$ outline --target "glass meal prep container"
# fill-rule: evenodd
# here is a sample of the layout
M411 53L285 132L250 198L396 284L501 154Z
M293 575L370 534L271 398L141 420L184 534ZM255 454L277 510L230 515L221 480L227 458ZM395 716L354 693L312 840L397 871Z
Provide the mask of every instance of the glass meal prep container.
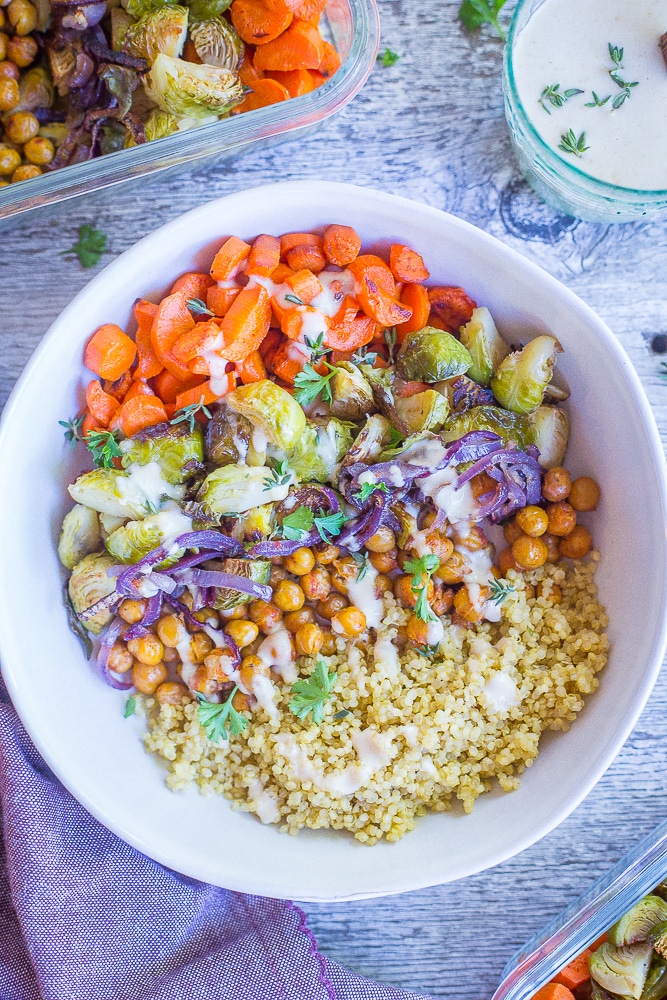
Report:
M590 889L559 914L510 959L502 974L502 981L490 1000L528 1000L570 962L594 942L636 903L667 877L667 821L664 821L593 884Z
M327 0L322 26L341 56L342 66L329 80L310 93L282 102L95 158L89 161L65 167L0 189L0 220L28 211L158 171L212 157L223 159L232 157L254 144L265 147L290 138L307 134L345 106L360 90L375 64L378 49L380 25L376 0Z

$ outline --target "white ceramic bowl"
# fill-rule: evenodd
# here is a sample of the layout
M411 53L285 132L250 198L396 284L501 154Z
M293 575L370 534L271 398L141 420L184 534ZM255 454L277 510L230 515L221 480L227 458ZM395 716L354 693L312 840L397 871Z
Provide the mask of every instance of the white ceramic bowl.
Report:
M353 186L306 181L265 186L205 204L147 237L107 267L77 297L54 324L27 367L8 404L0 430L0 553L0 644L5 679L20 716L43 757L80 802L105 825L147 855L189 876L237 890L305 900L337 900L393 893L454 880L496 864L526 848L561 822L594 786L627 738L653 686L665 647L667 489L662 448L649 406L630 362L610 331L581 301L550 276L478 229L422 204ZM557 336L565 350L558 368L571 387L572 435L567 464L576 474L589 473L600 482L604 498L593 520L595 542L603 553L597 581L610 618L611 656L600 685L569 733L545 736L537 762L525 773L519 791L481 796L472 814L427 815L398 843L365 847L342 833L305 831L293 838L232 809L224 799L202 797L195 791L177 795L166 790L158 760L143 751L141 719L123 720L124 695L105 687L88 665L68 628L60 597L62 578L55 547L61 518L69 503L65 487L78 470L57 423L78 411L85 376L81 361L85 341L101 322L128 323L135 296L160 296L183 270L206 270L223 237L313 229L335 221L355 226L367 246L406 242L424 254L434 282L461 285L490 310L508 340L547 330ZM641 595L642 611L626 595Z

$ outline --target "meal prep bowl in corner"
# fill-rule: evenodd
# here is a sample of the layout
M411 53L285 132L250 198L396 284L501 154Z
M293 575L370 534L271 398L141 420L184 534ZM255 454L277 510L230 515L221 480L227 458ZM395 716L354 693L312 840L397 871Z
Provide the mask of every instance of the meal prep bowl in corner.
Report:
M468 223L421 204L360 187L312 180L260 187L205 204L151 234L112 263L85 288L54 323L18 383L0 425L0 462L6 473L0 503L0 645L3 674L16 708L41 754L74 796L107 827L148 856L194 878L241 891L316 901L371 897L452 881L494 865L520 852L558 825L594 786L626 740L654 684L665 649L667 480L661 443L638 377L614 336L586 305L548 274ZM603 499L592 523L595 546L603 553L596 579L609 616L610 657L599 684L569 732L544 735L538 760L523 776L518 791L482 795L469 816L459 810L420 817L416 828L397 843L365 847L341 832L303 831L293 838L245 813L233 811L226 799L168 791L158 759L144 752L142 718L123 719L124 695L105 686L86 661L78 641L70 631L60 597L63 578L56 551L57 536L67 504L66 486L82 468L81 461L64 443L59 420L67 420L81 405L85 375L81 359L88 336L105 321L127 326L135 297L159 298L182 271L206 270L224 237L317 230L334 221L356 227L367 249L402 242L422 252L434 283L460 285L490 311L507 341L524 341L538 333L553 333L564 347L557 370L573 392L568 405L572 427L567 463L574 475L589 474L601 484Z

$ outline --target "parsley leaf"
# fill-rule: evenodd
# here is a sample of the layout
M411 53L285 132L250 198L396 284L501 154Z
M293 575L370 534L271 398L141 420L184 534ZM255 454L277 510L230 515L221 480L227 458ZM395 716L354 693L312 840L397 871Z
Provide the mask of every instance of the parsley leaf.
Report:
M208 739L216 743L228 739L228 735L237 735L247 728L248 720L235 709L232 703L235 694L239 689L236 684L225 702L220 704L214 704L207 701L203 695L197 693L198 707L198 717L200 724L203 728Z
M113 433L109 431L89 431L85 438L86 445L91 452L94 462L97 467L108 468L114 467L114 459L121 457L123 453L119 446L118 442Z
M99 261L106 247L107 237L100 231L88 225L84 224L78 228L78 243L66 250L61 251L61 255L76 254L82 267L87 268L94 267Z
M310 712L314 723L319 724L324 720L324 704L329 698L337 679L337 673L329 674L323 659L319 658L314 671L307 679L297 681L290 687L293 695L289 703L290 710L299 718L304 720Z
M130 696L127 700L124 711L123 716L126 719L130 717L135 714L136 704L136 696Z
M302 370L296 375L294 384L295 388L294 397L301 406L305 406L311 403L321 394L324 402L331 402L333 398L329 382L338 369L324 361L325 366L330 369L329 374L321 375L313 368L312 364L307 363Z
M194 431L195 420L197 412L201 412L206 418L211 419L211 412L204 404L204 395L202 394L198 403L191 404L176 411L175 415L170 421L171 426L187 421L190 432Z
M361 503L365 503L374 491L381 491L386 493L390 493L389 488L383 483L364 482L360 484L360 489L358 493L354 494L354 499L359 501Z
M284 518L282 522L282 531L285 538L292 540L300 540L309 532L313 525L314 520L314 516L311 510L304 506L299 506L291 513Z
M324 516L316 516L314 519L314 524L323 541L328 543L331 538L339 535L343 526L349 518L341 511Z
M381 63L382 66L386 68L391 67L399 60L400 56L387 47L386 47L383 53L377 55L377 61Z
M428 602L428 585L430 578L439 567L440 561L436 554L428 553L416 559L410 560L405 563L405 571L412 574L411 589L418 597L414 610L415 615L421 620L426 622L439 620L432 610Z
M468 30L474 31L486 23L493 24L502 39L506 39L505 34L499 23L497 15L507 0L463 0L459 8L458 17Z
M292 472L289 467L286 459L275 461L269 470L269 474L264 480L264 492L275 487L288 485L292 480Z
M58 421L59 425L65 428L64 435L66 441L70 443L72 450L75 446L77 441L83 440L80 433L81 428L84 418L84 414L69 421Z
M492 578L490 582L490 595L489 600L497 606L501 605L511 593L514 593L516 588L509 581L500 579Z
M202 315L213 316L214 314L206 305L203 300L196 298L186 300L186 305L189 311L195 315Z

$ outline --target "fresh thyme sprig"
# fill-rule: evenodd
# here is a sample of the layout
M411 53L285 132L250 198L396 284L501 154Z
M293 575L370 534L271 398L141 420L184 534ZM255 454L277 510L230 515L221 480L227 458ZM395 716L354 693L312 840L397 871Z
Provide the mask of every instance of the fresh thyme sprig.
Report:
M377 359L377 352L368 351L367 347L361 347L351 357L351 363L357 366L364 364L368 365L372 367Z
M369 561L366 553L357 552L355 553L351 553L352 557L359 566L356 577L356 582L361 582L367 574L369 567Z
M186 300L186 305L189 311L195 315L204 315L213 316L214 314L201 299L196 298Z
M93 461L97 467L108 468L112 468L115 464L114 460L121 457L123 453L119 446L118 442L113 433L109 431L89 431L86 435L84 440L92 455Z
M295 305L303 305L305 304L301 298L291 293L289 293L284 296L285 300Z
M211 419L211 412L204 403L204 394L197 403L191 404L176 411L174 416L170 421L171 426L187 421L190 432L193 432L197 413L202 413L206 418Z
M322 332L312 341L308 336L304 337L305 344L311 352L311 363L316 362L323 358L326 354L330 353L332 349L323 345L324 332Z
M568 132L561 135L561 141L558 147L562 151L579 157L590 148L586 143L586 135L583 131L578 138L572 129L569 129Z
M216 704L208 702L202 694L197 693L198 709L198 719L208 739L217 744L221 740L227 740L229 735L238 735L249 726L248 720L233 707L233 697L239 689L236 684L224 703Z
M65 440L70 443L72 449L74 449L77 441L83 440L80 431L84 419L84 415L72 419L69 421L58 421L59 425L65 428L64 435Z
M562 107L568 99L579 94L583 93L583 90L576 88L569 88L563 91L560 90L560 84L554 84L545 87L540 95L539 102L548 115L552 115L546 102L554 108L558 109Z
M439 557L434 554L426 554L416 559L410 560L405 563L405 571L412 574L411 589L417 596L417 602L414 609L415 615L423 621L430 622L439 620L428 603L428 585L431 577L438 568L440 563Z
M389 493L390 491L388 487L383 483L364 482L360 484L360 490L354 495L354 499L361 503L365 503L369 499L373 492L379 491Z
M632 89L639 85L639 81L629 82L625 81L620 75L619 70L623 68L622 62L624 53L623 47L615 46L608 42L609 55L615 67L609 70L609 74L613 82L621 89L621 93L616 96L612 102L612 108L615 110L619 108L630 98Z
M289 467L286 459L274 461L269 470L269 475L264 478L264 492L275 487L288 485L292 480L292 472Z
M297 680L291 687L293 695L289 702L290 709L299 719L304 719L310 713L313 722L318 725L324 720L324 703L329 700L334 686L337 680L337 673L329 674L324 662L320 657L312 674L306 679Z
M489 585L490 593L489 601L497 606L501 605L511 593L515 593L516 588L507 580L492 578Z
M606 97L602 99L597 95L595 91L592 91L593 101L585 103L585 107L603 107L611 99L611 95L607 95Z
M315 371L312 364L308 363L303 368L296 376L294 384L295 388L294 397L301 406L305 406L311 403L321 394L323 402L331 402L333 397L329 383L338 369L324 360L324 363L329 370L329 374L321 375Z

